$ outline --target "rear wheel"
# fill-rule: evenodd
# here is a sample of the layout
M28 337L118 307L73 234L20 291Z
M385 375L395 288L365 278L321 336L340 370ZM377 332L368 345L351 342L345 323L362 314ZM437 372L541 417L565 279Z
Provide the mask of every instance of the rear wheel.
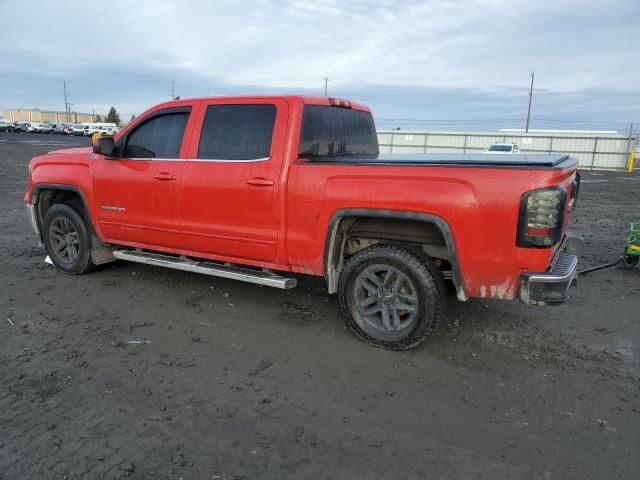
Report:
M71 274L83 274L94 268L91 256L91 236L84 220L80 214L68 204L55 204L47 210L43 223L42 231L45 247L52 262L61 271Z
M340 278L338 290L341 308L347 324L358 337L378 347L396 350L404 350L412 348L423 342L445 315L444 283L441 274L431 259L423 257L402 246L379 244L362 250L348 258Z

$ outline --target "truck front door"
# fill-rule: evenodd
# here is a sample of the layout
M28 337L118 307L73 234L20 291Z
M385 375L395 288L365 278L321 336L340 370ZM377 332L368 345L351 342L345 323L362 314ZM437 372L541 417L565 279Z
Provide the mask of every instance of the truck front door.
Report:
M184 165L187 146L183 144L191 110L191 106L180 106L152 112L121 139L118 155L112 158L100 157L94 172L94 197L97 223L106 241L136 246L146 246L170 249L184 247L180 226L179 186Z
M279 182L287 134L288 104L284 99L243 99L236 100L207 100L199 111L201 118L196 124L202 125L201 132L195 132L189 160L185 163L181 192L182 231L186 245L196 256L200 253L241 260L272 262L277 256L279 210Z

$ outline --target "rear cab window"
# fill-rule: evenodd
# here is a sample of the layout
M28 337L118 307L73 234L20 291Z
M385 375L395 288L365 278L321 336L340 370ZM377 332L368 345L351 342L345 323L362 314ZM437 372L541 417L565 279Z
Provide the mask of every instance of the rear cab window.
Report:
M378 156L379 150L375 126L371 112L331 106L305 105L303 112L302 125L298 156L312 161L339 156Z
M277 110L274 104L222 104L207 106L198 147L197 158L201 160L234 161L253 161L269 159L270 155Z

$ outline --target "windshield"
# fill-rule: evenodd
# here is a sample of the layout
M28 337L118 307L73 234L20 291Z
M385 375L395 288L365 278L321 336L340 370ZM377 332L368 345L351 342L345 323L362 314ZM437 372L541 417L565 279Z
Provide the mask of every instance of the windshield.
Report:
M489 147L488 151L499 152L511 152L513 146L509 145L504 145L494 144Z
M372 116L369 112L342 108L321 106L304 106L302 128L299 150L299 157L326 157L350 155L364 155L377 156L379 152L375 127Z

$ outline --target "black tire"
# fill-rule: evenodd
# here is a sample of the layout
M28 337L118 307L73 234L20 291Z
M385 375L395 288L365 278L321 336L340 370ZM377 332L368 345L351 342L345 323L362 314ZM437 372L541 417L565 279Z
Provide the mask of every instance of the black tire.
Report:
M445 287L442 275L431 259L413 252L409 249L398 245L378 244L362 250L347 258L339 280L338 291L340 306L347 325L357 337L377 347L393 350L407 350L415 347L421 343L429 336L444 317L446 308ZM372 279L374 276L379 285Z
M640 259L640 256L634 255L629 255L625 254L620 261L621 266L626 269L630 270L635 268L638 264Z
M42 232L46 251L55 267L62 272L70 274L83 274L92 270L95 266L92 261L91 252L91 235L86 223L80 213L69 204L55 204L47 210L43 221Z

